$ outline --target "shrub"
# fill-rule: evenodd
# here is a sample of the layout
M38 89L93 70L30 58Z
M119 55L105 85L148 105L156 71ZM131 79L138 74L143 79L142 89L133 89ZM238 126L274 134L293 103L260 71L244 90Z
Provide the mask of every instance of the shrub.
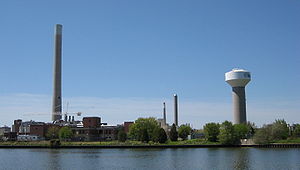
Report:
M56 139L51 139L50 142L50 147L53 148L57 148L61 145L60 140Z

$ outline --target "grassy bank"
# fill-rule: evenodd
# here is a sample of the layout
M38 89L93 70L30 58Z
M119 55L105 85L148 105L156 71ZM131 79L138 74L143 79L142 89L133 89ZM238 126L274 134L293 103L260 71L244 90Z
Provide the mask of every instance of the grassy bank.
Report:
M217 144L221 144L216 142L215 143L206 141L207 140L201 139L191 139L193 140L177 141L167 141L165 144L155 143L151 141L147 143L142 142L138 141L129 141L129 140L125 142L114 141L96 142L61 142L61 145L64 146L72 146L70 145L77 146L117 146L134 146L153 145L206 145Z
M281 140L276 141L273 143L280 144L300 144L300 138L289 138L291 139Z
M125 142L113 141L93 142L67 142L61 141L61 146L139 146L168 145L218 145L221 143L217 142L211 142L207 141L204 139L191 139L193 140L177 141L167 141L165 144L155 143L151 141L147 143L142 142L138 141L131 141L129 140ZM50 147L50 141L35 141L25 142L11 141L8 141L4 142L0 142L0 145L5 146L41 146ZM300 138L295 138L297 139L293 139L281 140L272 142L272 143L277 144L300 144Z
M67 142L61 141L61 146L138 146L165 145L202 145L221 144L216 142L215 143L206 141L207 140L201 139L191 139L193 140L177 141L167 141L165 144L155 143L151 141L147 143L142 142L138 141L132 141L128 140L125 142L113 141L93 142ZM7 141L5 142L0 142L0 145L9 146L50 146L50 141L33 141L25 142L11 141Z
M33 141L27 142L21 141L23 142L19 141L7 141L3 142L0 142L0 145L9 146L50 146L50 142L48 141Z

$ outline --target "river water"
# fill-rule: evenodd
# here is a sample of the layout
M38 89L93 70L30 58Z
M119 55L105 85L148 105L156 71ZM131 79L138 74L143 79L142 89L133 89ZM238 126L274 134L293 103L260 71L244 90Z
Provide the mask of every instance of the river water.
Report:
M292 148L287 149L277 148L268 149L254 148L180 148L176 149L0 149L0 169L40 169L44 170L61 169L71 170L78 169L86 170L91 169L135 169L139 170L146 169L156 170L161 169L189 169L193 170L198 169L253 169L258 170L281 169L285 170L292 169L300 169L300 149Z

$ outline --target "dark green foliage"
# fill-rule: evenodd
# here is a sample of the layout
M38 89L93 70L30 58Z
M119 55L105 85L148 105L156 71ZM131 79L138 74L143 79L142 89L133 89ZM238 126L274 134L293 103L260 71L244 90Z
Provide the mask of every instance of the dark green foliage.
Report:
M192 130L190 126L186 125L181 125L178 130L178 136L184 140L186 139L188 135L190 135Z
M118 141L123 142L125 142L127 139L127 135L124 130L120 130L118 133Z
M243 139L247 138L248 134L249 134L249 130L247 124L235 124L234 126L234 130L235 134L238 139Z
M151 139L153 142L158 142L159 134L159 129L161 128L155 128L153 132L153 135Z
M65 140L69 140L73 137L73 133L70 127L62 127L59 131L59 138L62 140L67 141Z
M296 124L295 127L294 131L293 132L293 137L300 137L300 124Z
M140 118L135 121L135 123L130 126L129 131L129 135L131 139L139 140L140 141L144 141L145 137L145 131L147 131L148 141L153 138L153 133L154 129L159 128L159 126L155 118L149 117L151 118Z
M117 140L119 140L119 133L120 131L124 131L124 126L122 125L117 125L116 130L115 128L114 134Z
M168 138L167 139L167 135L164 129L162 128L158 128L154 130L154 135L152 141L155 142L164 143L166 142Z
M287 139L287 138L289 135L289 129L287 125L287 124L284 119L280 120L279 118L278 120L274 120L276 121L272 124L272 133L271 131L272 140L278 140Z
M56 139L51 139L50 142L50 147L53 148L58 148L59 147L61 143L60 144L60 140Z
M265 125L261 128L257 130L254 136L254 142L258 144L265 144L273 142L277 140L284 140L288 138L289 134L289 129L286 122L282 119L283 120L274 120L276 121L271 124L267 125Z
M149 141L149 135L147 129L143 129L140 139L140 141L148 143Z
M217 123L207 123L204 127L204 133L206 140L210 141L211 142L217 142L218 140L218 136L220 132L220 125Z
M221 142L221 144L229 145L238 144L239 144L239 140L236 135L234 129L234 127L231 122L227 121L226 121L222 123L220 127L220 133L218 137L220 142Z
M166 143L166 142L168 139L167 135L164 129L162 128L160 128L159 133L159 137L158 142L161 143Z
M264 125L262 128L258 129L253 137L255 143L258 144L266 144L270 143L272 139L271 140L271 135L270 135L272 131L272 125Z
M178 134L175 124L173 124L171 128L170 135L169 136L171 141L177 141L178 139Z
M253 136L255 133L255 131L257 128L254 123L248 122L246 123L248 124L246 124L248 128L248 132L247 137L248 139L253 137Z
M57 126L53 126L49 128L48 129L45 136L46 136L46 139L58 139L59 137L59 132L60 128Z

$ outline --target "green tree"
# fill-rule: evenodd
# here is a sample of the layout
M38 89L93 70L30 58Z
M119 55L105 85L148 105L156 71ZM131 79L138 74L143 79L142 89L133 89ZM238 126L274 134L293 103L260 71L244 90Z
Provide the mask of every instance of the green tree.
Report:
M149 134L147 130L148 129L143 129L140 139L140 141L148 143L149 141Z
M124 130L119 130L118 135L118 141L123 142L125 142L127 139L127 135Z
M178 136L184 140L189 136L187 135L190 135L192 130L190 126L186 125L181 125L178 130Z
M73 137L73 133L71 129L71 128L66 126L67 127L62 127L59 131L59 138L62 140L66 140L64 141L69 140Z
M177 141L178 139L178 134L177 129L174 123L173 124L171 128L170 135L169 136L171 141Z
M256 144L266 144L270 143L272 139L271 140L272 125L264 125L263 127L258 129L255 134L254 133L253 139Z
M220 127L220 133L218 137L220 142L222 143L220 144L230 145L234 144L238 144L239 142L239 141L235 133L234 128L234 127L231 122L227 121L226 121L222 123Z
M295 127L294 131L293 132L293 137L300 137L300 124L296 124Z
M249 129L247 125L248 124L235 124L234 126L234 130L235 134L238 139L243 139L247 138L250 130Z
M287 138L289 135L289 129L287 124L285 120L283 118L282 120L278 119L279 120L275 120L275 121L272 125L272 133L271 131L272 140L278 140L287 139Z
M159 128L158 122L152 117L148 118L140 118L135 121L135 123L130 126L129 131L129 136L133 139L141 141L145 141L145 136L148 136L148 141L153 138L153 133L154 129ZM144 135L147 134L149 135ZM146 131L148 132L145 132Z
M206 140L210 141L211 142L217 142L219 133L220 133L220 125L217 123L213 123L213 122L211 123L207 123L204 127L204 133Z
M253 122L247 122L247 124L246 124L248 128L248 132L247 137L248 138L254 137L253 136L255 133L255 131L257 128Z
M119 133L120 131L124 131L124 126L122 125L117 125L116 129L114 130L114 134L116 139L119 140Z
M168 138L167 139L167 135L164 129L162 128L158 128L154 130L154 135L152 140L155 142L164 143L166 142Z
M45 135L47 139L58 139L59 137L59 133L60 127L56 126L52 126L48 128L46 134Z
M159 132L160 128L155 128L153 132L153 135L151 139L153 142L158 142L159 134Z

